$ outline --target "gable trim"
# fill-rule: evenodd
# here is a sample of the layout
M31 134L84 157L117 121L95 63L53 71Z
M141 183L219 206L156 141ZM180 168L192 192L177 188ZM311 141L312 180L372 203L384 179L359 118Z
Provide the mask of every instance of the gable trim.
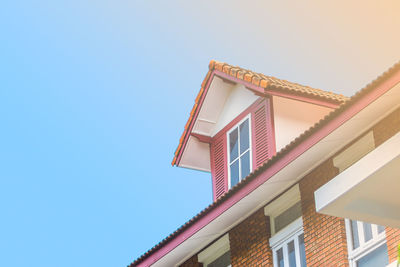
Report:
M334 109L340 106L337 102L322 100L316 97L309 96L303 96L299 94L283 92L284 91L278 91L279 89L274 87L267 84L265 89L259 86L254 85L254 84L235 77L233 77L221 71L215 70L213 74L223 79L229 79L237 83L242 85L253 92L257 95L262 96L270 95L283 97L317 105L332 108Z
M191 114L192 119L188 121L187 125L185 125L185 129L186 133L185 135L181 137L180 144L177 149L177 153L172 162L172 165L179 165L183 152L185 149L188 139L192 132L193 127L195 123L199 113L202 105L207 94L212 81L214 77L214 71L209 71L206 76L205 81L206 81L205 86L201 89L197 98L195 102L195 106L194 106L192 111Z
M146 266L156 262L216 218L253 191L265 182L275 174L284 168L306 151L315 145L322 139L331 133L388 91L400 81L400 65L396 65L396 67L358 93L348 102L332 113L327 117L312 127L293 142L282 150L275 156L243 180L218 201L212 204L191 220L175 233L137 260L139 266Z
M262 96L277 94L280 96L292 98L314 104L336 108L349 99L347 97L329 92L294 83L257 73L238 67L234 67L228 64L210 60L209 69L201 85L201 89L197 96L193 107L180 139L171 164L173 165L179 165L189 137L198 115L212 80L216 75L225 82L230 83L232 81L243 85L248 89L252 91L257 95Z

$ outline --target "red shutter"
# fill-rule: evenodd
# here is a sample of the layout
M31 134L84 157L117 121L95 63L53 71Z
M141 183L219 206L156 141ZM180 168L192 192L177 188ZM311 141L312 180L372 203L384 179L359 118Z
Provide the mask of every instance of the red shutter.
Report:
M272 157L273 153L275 153L275 146L273 138L273 131L271 114L270 109L270 99L266 99L256 106L252 112L252 127L253 163L253 170L260 166L268 159Z
M217 199L226 192L228 188L227 179L227 146L226 142L227 142L225 133L215 139L211 144L211 162L213 189L213 195L215 201Z

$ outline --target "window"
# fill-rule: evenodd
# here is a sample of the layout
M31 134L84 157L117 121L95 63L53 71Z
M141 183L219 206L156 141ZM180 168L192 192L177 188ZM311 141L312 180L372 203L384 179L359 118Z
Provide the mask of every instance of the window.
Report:
M279 236L281 237L280 239L276 238L270 240L270 244L272 248L274 265L276 267L306 267L305 249L304 240L304 235L302 227L302 219L298 218L295 222L291 223L287 228L283 229Z
M305 249L302 216L299 187L296 185L290 189L272 203L265 207L264 211L266 215L270 216L271 233L272 237L269 239L273 255L273 262L275 267L306 267Z
M229 234L226 234L208 247L198 254L198 261L203 263L203 267L231 267L231 260L229 240Z
M212 262L206 265L206 267L230 267L231 265L230 255L230 251L228 251L216 259Z
M351 267L379 267L388 265L388 256L385 233L385 227L364 222L346 219L346 228L347 240L349 255L349 262Z
M251 171L257 168L263 164L275 154L275 148L274 133L271 113L270 108L270 99L266 98L260 98L216 133L210 140L210 164L212 176L213 192L214 200L216 200L242 179L249 175Z
M248 116L238 124L231 129L227 134L228 146L228 158L229 188L237 184L240 180L244 178L250 173L251 169L251 153L250 120L250 116Z

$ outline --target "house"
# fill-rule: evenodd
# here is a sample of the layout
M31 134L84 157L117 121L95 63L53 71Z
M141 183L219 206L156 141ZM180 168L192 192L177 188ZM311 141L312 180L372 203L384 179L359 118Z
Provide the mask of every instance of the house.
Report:
M213 203L133 262L130 266L280 266L395 266L397 257L397 246L400 242L400 128L400 62L350 98L267 76L220 62L211 61L208 72L203 82L175 154L172 164L176 166L211 172L212 179Z

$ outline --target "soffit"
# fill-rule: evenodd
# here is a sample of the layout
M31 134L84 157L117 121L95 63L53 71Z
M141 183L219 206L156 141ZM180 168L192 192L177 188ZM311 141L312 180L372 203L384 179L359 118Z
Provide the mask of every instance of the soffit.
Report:
M196 99L188 120L185 127L172 161L172 165L179 165L179 161L185 149L189 137L192 132L195 123L202 108L204 98L206 97L208 91L208 87L212 82L215 76L216 71L221 73L237 81L242 81L261 90L259 93L264 95L269 91L273 91L287 93L294 96L297 95L307 98L321 100L337 104L341 104L348 100L348 97L338 94L317 89L268 76L235 66L216 61L211 61L209 65L209 70L205 78L202 83L200 91ZM214 118L210 119L204 119L201 123L206 130L208 124L215 122ZM226 81L226 85L223 87L222 91L231 84L232 86L232 81ZM215 116L219 115L220 111L219 107L211 107L216 109ZM221 97L218 101L222 102L225 97ZM208 127L212 127L212 125L208 125Z
M398 188L400 188L400 180L398 175L400 172L400 151L395 148L400 148L400 133L397 134L358 161L315 192L316 208L318 212L334 216L341 217L368 222L376 224L398 228L400 227L400 200L398 197Z
M364 132L374 124L399 106L400 100L399 86L395 86L394 80L398 83L400 76L400 64L398 64L351 98L349 102L333 112L300 136L271 159L239 183L219 199L204 210L170 236L148 252L153 256L155 266L163 266L183 261L200 250L218 236L232 228L252 213L265 205L275 197L294 184L311 170L338 151L357 136ZM160 246L164 245L168 242L174 242L178 245L169 251L159 250ZM191 230L195 233L187 235L183 242L175 237ZM147 253L134 262L139 264L149 257ZM382 95L378 92L387 92ZM375 90L377 95L375 100Z

